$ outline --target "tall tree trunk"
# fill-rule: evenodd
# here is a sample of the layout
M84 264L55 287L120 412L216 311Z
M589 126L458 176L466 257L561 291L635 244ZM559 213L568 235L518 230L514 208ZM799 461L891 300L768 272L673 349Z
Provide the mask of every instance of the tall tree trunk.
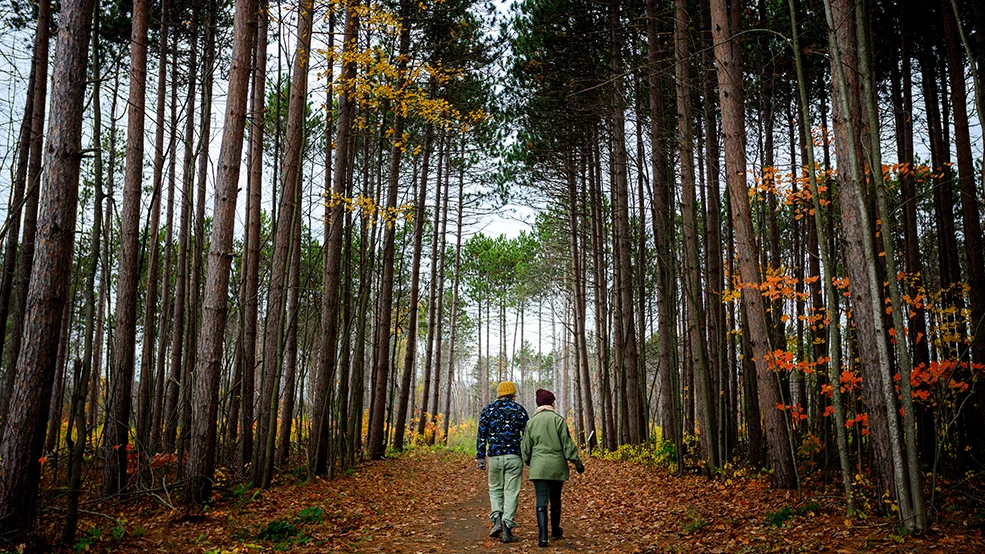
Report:
M956 20L955 8L951 9L950 0L941 0L952 107L954 115L954 135L957 154L958 176L967 272L973 341L971 345L971 361L976 364L985 364L985 258L979 207L981 195L974 166L967 109L967 97L964 66L960 50L960 22ZM985 423L985 388L977 386L971 400L971 406L965 408L969 427L968 431L975 460L985 454ZM975 60L968 51L971 67L975 70Z
M617 281L621 302L622 334L615 339L622 343L624 351L624 366L627 395L628 435L630 444L639 444L647 439L647 428L639 395L639 357L637 347L637 332L635 326L632 277L629 243L629 221L628 188L626 172L625 121L622 80L623 68L621 53L621 4L617 1L610 4L608 19L612 52L610 73L613 77L611 97L612 153L613 188L614 192L613 217L616 242L615 247L619 252L620 273Z
M413 246L411 269L411 284L405 358L395 425L394 448L399 451L403 449L407 415L411 391L411 376L414 371L417 349L417 339L420 269L427 186L427 180L429 153L425 153L421 172L422 176L416 200L414 219ZM406 86L406 60L410 46L410 17L411 4L409 0L402 0L400 6L401 23L399 41L398 68L400 72L397 91L402 92ZM425 133L423 149L430 150L433 133L433 127L429 124ZM400 156L397 145L390 155Z
M396 210L399 182L399 173L403 147L401 143L403 139L404 120L401 94L407 83L406 68L410 42L410 22L409 18L411 6L408 0L402 0L400 10L402 19L397 70L399 75L397 89L398 99L394 111L392 132L393 142L390 155L390 163L388 177L388 190L383 222L386 226L384 233L382 278L380 283L378 320L376 332L376 347L375 386L372 392L375 402L369 434L368 449L371 458L382 458L385 453L384 437L385 425L385 399L387 390L389 371L389 349L391 336L392 304L394 273Z
M313 16L312 0L300 0L299 5L298 39L292 73L286 134L286 143L281 182L283 186L279 206L269 289L267 326L263 352L263 369L256 439L257 447L253 457L254 483L264 488L269 487L273 456L273 446L276 433L277 390L276 383L280 371L285 303L285 284L289 259L289 248L294 226L293 221L300 182L300 168L304 145L305 106Z
M210 153L211 135L212 103L215 69L216 27L216 0L209 0L202 8L205 14L205 29L202 65L202 88L201 92L200 133L198 145L198 169L194 224L192 260L188 302L189 310L185 356L183 364L184 384L181 393L181 440L179 444L179 457L188 447L186 439L191 428L194 390L198 376L195 372L202 321L202 276L204 272L206 240L205 235L205 208L208 173L211 159Z
M318 362L313 420L311 457L309 461L315 474L331 473L333 469L329 459L331 429L329 425L332 409L331 400L335 377L339 370L335 345L338 341L339 329L339 305L341 262L343 254L343 227L346 222L342 200L345 195L347 180L351 170L354 151L352 144L352 134L356 103L350 97L349 89L343 85L339 93L338 108L338 127L331 183L326 175L326 194L330 188L333 200L330 207L326 204L326 215L331 222L326 234L326 249L322 277L323 285L320 326L324 334ZM356 73L356 64L346 53L353 53L357 49L358 23L357 4L352 4L346 10L342 42L344 60L340 83L351 83ZM349 370L343 366L342 371Z
M115 315L116 327L113 343L114 388L110 403L105 434L102 490L105 495L115 495L126 488L132 387L134 376L134 358L135 354L137 291L140 273L138 245L143 159L146 83L148 0L135 0L133 7L131 39L131 58L126 160L120 234L120 264Z
M882 253L886 266L886 276L891 303L892 323L896 336L901 338L896 343L897 364L900 370L900 391L902 396L904 449L902 456L909 487L911 514L904 514L905 503L901 502L901 515L907 528L921 535L926 530L927 522L924 504L918 455L915 421L910 378L913 365L908 343L902 338L906 336L906 328L903 315L905 310L897 276L896 249L892 239L897 236L894 219L890 215L883 179L878 110L872 66L872 53L868 6L858 3L855 7L862 89L862 104L865 108L870 136L869 143L869 172L880 218L878 235L882 236ZM892 427L897 424L897 408L892 369L883 370L884 390L890 409L887 416ZM961 150L960 126L956 124L956 138L959 154ZM969 142L966 168L971 179L970 146ZM981 263L981 245L979 240L977 254L973 255L969 252L969 260L976 256ZM974 224L979 224L975 207L973 216ZM975 234L980 240L981 230L979 225ZM879 281L875 281L873 291L879 290Z
M252 459L254 444L254 404L256 400L257 334L259 302L259 269L261 246L260 228L261 224L261 205L263 189L263 146L265 117L267 37L269 20L267 0L260 0L257 5L256 32L253 49L252 88L250 111L248 160L249 218L247 225L248 245L246 268L246 302L244 310L244 331L243 335L244 353L240 418L241 437L238 455L238 468L241 474Z
M451 399L454 374L456 347L456 341L458 329L459 297L461 270L461 245L464 208L464 175L465 167L464 160L459 169L459 185L455 256L453 293L452 298L451 332L450 337L447 385L444 403L444 410L443 431L444 443L447 447L450 419L451 421ZM463 139L462 152L464 156L465 143Z
M905 470L897 420L896 400L882 313L881 287L876 275L876 259L866 198L865 181L856 138L862 131L857 74L859 64L852 4L841 0L834 4L828 0L824 4L827 23L833 76L833 96L836 108L835 133L839 166L848 170L840 172L842 231L846 244L846 260L853 306L853 319L859 341L860 365L863 381L863 393L869 410L870 436L874 456L873 469L876 475L877 487L896 495L900 515L906 528L911 531L916 530ZM847 64L851 71L844 71Z
M51 95L52 105L60 107L52 115L48 125L46 188L38 226L37 265L27 293L23 344L8 413L0 442L0 535L14 541L32 530L37 512L45 418L48 406L44 400L50 398L62 311L68 299L78 199L84 94L93 5L92 0L65 0L61 7Z
M651 170L653 183L651 213L656 251L658 273L657 280L657 313L660 338L658 347L661 419L665 439L673 442L678 453L678 470L684 468L681 453L679 386L677 382L675 305L672 246L674 242L673 234L671 178L668 174L666 148L663 137L664 107L660 75L657 69L660 53L658 43L656 22L658 17L655 0L647 0L647 44L650 73L649 102L651 152Z
M193 11L189 27L190 37L190 51L188 67L189 80L186 101L186 112L183 163L183 177L179 231L177 267L170 367L164 413L165 427L163 442L163 450L170 453L174 450L177 432L179 411L179 395L183 384L182 361L186 324L185 326L186 312L185 307L188 294L188 257L191 211L191 201L195 155L194 148L194 132L195 84L197 72L197 33L198 23L197 12Z
M36 242L37 224L41 184L42 156L44 141L44 126L47 102L48 63L50 24L50 4L39 2L32 71L34 84L34 90L32 96L30 137L28 169L23 216L23 229L13 282L14 301L11 311L11 333L6 352L0 352L5 361L4 389L0 398L0 413L7 413L16 377L17 363L22 344L27 293L31 279ZM6 335L6 319L0 328L0 335ZM9 418L5 418L0 425L1 430ZM11 238L16 241L16 232Z
M690 341L697 372L694 392L697 406L697 416L701 439L702 455L707 462L707 471L713 475L719 465L716 424L712 399L713 392L710 375L705 329L705 314L702 298L699 262L700 256L697 238L698 228L697 208L695 194L695 175L693 161L694 143L692 133L692 120L689 57L689 19L686 0L675 0L675 29L674 33L677 101L677 110L679 125L678 142L682 183L681 207L683 218L686 276L686 295L690 305L688 326Z
M439 257L432 262L439 264L437 288L436 326L435 333L434 380L432 395L434 408L430 418L435 424L435 432L428 437L428 444L433 445L435 440L439 407L442 359L443 353L444 306L445 290L447 228L452 145L448 145L445 150L446 156L444 178L443 205L439 213L441 222L440 231ZM505 351L505 337L502 343ZM440 179L436 184L441 187Z
M759 393L759 406L765 421L768 454L773 473L771 483L774 488L792 489L797 487L798 481L792 455L788 429L784 414L775 407L782 402L779 385L767 357L771 351L762 298L758 287L760 277L746 181L744 104L741 51L737 36L738 30L731 21L725 0L711 0L711 22L717 69L725 151L726 181L729 191L741 279L743 284L742 296L748 318L751 349L754 355Z
M163 0L161 6L161 20L159 50L159 65L156 114L155 152L150 227L146 232L150 258L146 284L145 305L144 334L141 357L140 382L138 395L137 438L138 447L142 450L150 452L150 429L153 389L161 384L152 377L154 370L155 325L157 305L157 283L159 264L158 234L160 221L160 207L163 188L165 105L167 63L168 25L166 20L168 4L167 0Z
M171 78L170 142L168 148L168 194L165 238L164 242L165 252L164 272L162 281L165 287L170 291L172 276L172 259L174 247L174 204L176 167L177 119L177 33L172 37ZM165 296L160 316L159 327L154 397L151 420L150 452L159 452L161 448L161 434L164 421L164 399L168 387L165 378L168 341L170 336L167 330L169 326L173 327L171 319L171 298Z
M216 443L219 387L223 345L228 307L227 301L230 266L233 253L233 235L247 106L251 63L250 58L255 32L258 14L256 0L237 0L234 9L233 47L221 147L217 172L216 193L213 214L213 230L210 243L208 271L203 302L202 329L198 347L194 401L186 471L188 479L183 497L187 502L202 503L210 499L216 460Z
M102 183L103 171L101 142L102 134L101 82L94 81L92 101L94 124L94 159L93 163L95 196L93 219L84 288L86 310L83 337L83 352L80 371L75 387L66 438L70 453L66 517L61 537L63 543L72 543L75 538L82 484L82 466L90 429L87 419L86 400L93 367L94 349L93 338L98 301L93 287L98 269L102 226L102 205L104 198ZM99 10L97 6L93 15L91 72L99 76L101 68L99 29ZM72 439L73 422L77 435Z
M0 278L0 364L2 364L11 297L13 289L20 234L21 211L25 202L25 190L30 152L36 77L37 71L30 72L26 94L24 113L17 140L16 167L11 185L11 193L10 202L3 227L3 233L6 233L4 248L2 271ZM0 403L6 404L6 388L0 392ZM38 62L32 60L32 67Z
M288 463L290 451L290 440L294 411L298 353L299 302L300 268L302 231L300 201L295 206L295 210L291 257L287 296L287 332L284 356L285 369L283 403L280 420L280 427L275 464L282 467Z
M801 126L807 160L806 164L814 214L813 218L816 240L824 270L821 280L824 284L826 301L826 314L828 319L827 360L829 383L832 387L832 402L836 435L836 442L846 499L846 512L851 515L854 511L854 502L851 470L849 466L848 447L844 422L844 411L840 386L840 382L841 348L842 343L838 311L838 293L833 285L834 267L827 241L817 179L813 137L807 138L811 129L807 88L803 67L802 54L800 49L795 0L788 0L790 12L792 36L801 113Z
M444 168L445 135L442 131L439 140L437 154L438 158L435 193L435 217L433 227L428 305L428 330L426 340L426 346L421 410L418 425L418 434L423 435L428 420L427 416L430 403L430 398L432 374L431 370L434 353L437 296L439 243L440 217L441 209L442 190L441 186ZM489 345L489 325L487 316L486 356L488 365L489 361L488 351Z
M577 177L573 152L569 151L566 155L565 166L567 177L567 198L570 233L571 276L574 324L573 328L577 366L583 393L582 412L586 420L583 439L588 438L590 450L597 446L597 437L595 431L595 413L591 394L586 333L587 312L582 261L583 257L579 243L580 227L578 214L579 198L577 191Z

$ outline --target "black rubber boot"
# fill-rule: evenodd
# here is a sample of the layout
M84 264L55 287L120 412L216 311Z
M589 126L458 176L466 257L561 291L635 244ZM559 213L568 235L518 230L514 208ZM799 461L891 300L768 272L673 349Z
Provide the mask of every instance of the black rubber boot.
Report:
M539 533L538 546L541 547L545 547L549 545L548 536L548 515L547 506L536 507Z
M509 543L518 541L512 532L512 529L505 525L503 525L502 537L501 541L504 543Z
M490 537L499 537L503 530L502 519L502 514L498 514L492 517L493 526L489 534Z
M563 534L563 530L560 526L561 508L560 502L556 506L552 503L550 507L551 538L551 539L556 540L562 538Z

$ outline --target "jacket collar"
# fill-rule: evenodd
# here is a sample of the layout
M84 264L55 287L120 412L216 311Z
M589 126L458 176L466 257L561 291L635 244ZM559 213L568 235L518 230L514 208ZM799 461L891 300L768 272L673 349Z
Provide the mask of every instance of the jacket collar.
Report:
M535 413L535 415L543 411L548 411L555 412L555 408L553 406L549 405L544 405L536 408Z

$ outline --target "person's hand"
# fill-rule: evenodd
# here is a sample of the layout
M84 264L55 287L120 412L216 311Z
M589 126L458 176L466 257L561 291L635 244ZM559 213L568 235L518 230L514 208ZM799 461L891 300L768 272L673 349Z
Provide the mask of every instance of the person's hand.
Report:
M481 459L477 459L477 468L481 471L485 471L486 469L486 459L484 458L479 458Z
M583 474L585 470L584 464L583 463L580 463L576 464L576 470L579 474Z

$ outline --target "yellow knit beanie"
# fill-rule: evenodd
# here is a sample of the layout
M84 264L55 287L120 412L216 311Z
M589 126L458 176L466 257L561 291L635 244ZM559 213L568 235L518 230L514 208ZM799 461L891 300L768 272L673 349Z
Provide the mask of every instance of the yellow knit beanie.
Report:
M514 383L509 381L503 381L498 385L497 392L497 397L511 396L515 396L517 393L517 389Z

